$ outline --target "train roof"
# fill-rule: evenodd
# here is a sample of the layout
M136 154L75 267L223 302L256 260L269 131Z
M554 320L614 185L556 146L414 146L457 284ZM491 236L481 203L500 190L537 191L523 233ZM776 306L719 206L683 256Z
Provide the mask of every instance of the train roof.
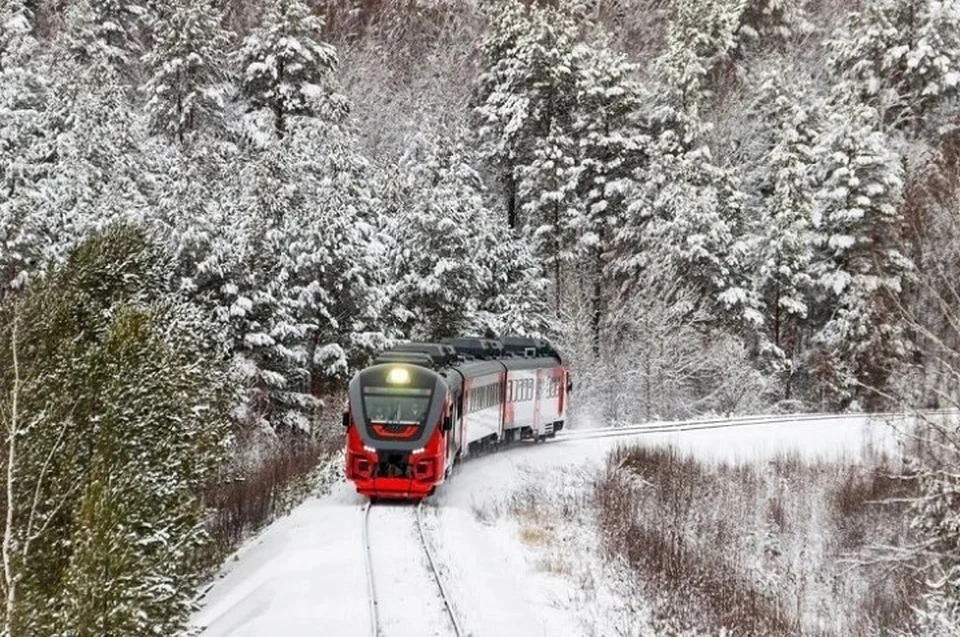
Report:
M498 361L511 368L524 367L534 363L534 359L550 358L561 364L565 364L565 360L546 339L512 336L495 339L476 336L461 336L445 339L440 342L403 342L382 353L375 359L374 364L385 363L405 363L423 366L436 370L465 366L472 362L491 361Z

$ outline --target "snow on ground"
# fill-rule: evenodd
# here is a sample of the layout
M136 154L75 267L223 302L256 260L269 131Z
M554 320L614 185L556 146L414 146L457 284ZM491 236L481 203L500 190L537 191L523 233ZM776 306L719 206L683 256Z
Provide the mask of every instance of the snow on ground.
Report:
M472 637L549 635L558 637L613 634L646 635L643 609L631 607L632 596L597 552L594 533L586 520L542 519L538 511L563 509L564 499L588 496L591 477L611 449L624 443L672 444L704 460L729 461L771 458L780 453L797 452L808 458L856 458L865 451L897 453L898 437L887 424L861 415L840 419L644 435L621 438L529 444L465 462L429 502L426 527L461 622ZM245 546L213 585L192 621L204 637L333 636L369 635L366 574L361 539L361 500L346 483L339 483L330 495L306 502ZM371 517L371 541L385 636L450 634L413 525L413 507ZM545 497L554 509L537 508Z
M360 534L361 527L360 500L342 484L330 496L305 502L289 515L276 522L240 551L236 561L225 565L224 574L203 599L203 607L193 618L192 625L207 628L202 634L209 637L252 637L274 635L368 635L367 588Z

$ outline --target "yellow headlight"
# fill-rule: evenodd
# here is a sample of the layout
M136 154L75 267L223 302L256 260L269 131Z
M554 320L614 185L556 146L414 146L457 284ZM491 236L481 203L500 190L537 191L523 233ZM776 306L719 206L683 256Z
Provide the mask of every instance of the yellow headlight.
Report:
M410 375L408 369L401 367L395 367L388 372L387 379L387 383L395 385L404 385L410 383Z

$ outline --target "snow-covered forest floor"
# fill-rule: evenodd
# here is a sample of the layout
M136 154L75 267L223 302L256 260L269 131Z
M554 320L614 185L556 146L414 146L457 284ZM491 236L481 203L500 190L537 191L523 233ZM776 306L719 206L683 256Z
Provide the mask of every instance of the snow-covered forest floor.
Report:
M879 457L899 458L903 440L886 422L857 415L843 421L830 420L523 446L465 462L428 504L428 533L464 628L472 636L556 634L563 637L679 634L681 627L715 635L728 619L689 601L700 583L694 578L673 590L650 578L662 574L638 569L607 535L616 529L604 521L611 464L620 480L633 480L622 458L629 448L649 453L668 448L691 457L703 470L727 476L709 481L717 491L692 493L684 503L688 517L672 521L711 545L702 558L721 556L746 570L732 575L762 588L762 599L776 598L781 589L791 592L784 618L800 607L821 634L844 635L851 625L825 622L854 621L862 615L833 615L857 607L860 598L834 586L838 583L862 591L869 581L856 567L837 564L827 531L836 523L844 534L843 551L853 554L886 527L877 520L900 518L900 513L868 519L844 513L844 520L823 521L824 491L845 484L849 476L868 473ZM269 635L369 635L367 587L361 537L362 500L343 482L328 495L309 500L269 528L228 561L191 622L207 637ZM408 516L395 515L374 521L374 567L391 572L400 563L408 574L380 585L379 597L390 605L394 626L386 635L448 634L431 581L411 571L426 565L409 562L417 547ZM672 519L648 500L631 509L636 522L666 532ZM768 524L772 497L783 497L782 533L774 532ZM727 521L723 542L695 525ZM763 558L781 553L790 573ZM645 484L667 488L659 475L647 475ZM754 489L736 497L744 479L753 480ZM760 634L737 625L726 624L736 634ZM782 481L786 461L792 480ZM809 473L822 477L808 482Z

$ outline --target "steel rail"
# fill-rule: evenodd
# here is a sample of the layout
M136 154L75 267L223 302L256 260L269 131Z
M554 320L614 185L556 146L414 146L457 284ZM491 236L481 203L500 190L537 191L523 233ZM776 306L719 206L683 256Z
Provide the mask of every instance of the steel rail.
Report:
M417 524L421 545L427 558L428 564L436 582L447 614L457 637L464 637L466 634L461 627L454 610L448 593L427 542L422 518L423 502L417 503Z
M371 637L381 637L377 595L374 576L372 554L369 536L369 520L372 503L368 501L363 509L362 518L362 540L364 547L364 555L368 586L369 616Z
M618 427L614 426L592 429L561 432L547 442L556 442L617 437L625 437L649 434L678 432L759 425L783 424L816 421L842 420L860 416L872 419L909 416L914 414L899 412L885 412L868 414L803 414L776 416L749 416L732 419L728 418L676 421L623 426Z

